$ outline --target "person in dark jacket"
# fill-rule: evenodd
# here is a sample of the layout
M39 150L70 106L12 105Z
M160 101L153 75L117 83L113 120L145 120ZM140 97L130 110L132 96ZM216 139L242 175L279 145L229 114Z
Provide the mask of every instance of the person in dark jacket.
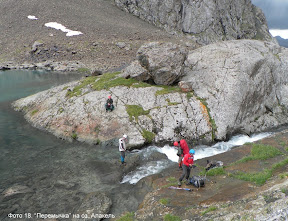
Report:
M107 113L108 110L113 111L114 109L113 100L110 95L109 95L105 105L106 111Z
M184 154L182 169L183 167L183 172L180 178L179 179L178 186L181 186L181 183L184 178L184 176L187 181L188 182L190 174L191 169L194 163L194 156L195 152L192 148L187 155L186 153L185 156Z

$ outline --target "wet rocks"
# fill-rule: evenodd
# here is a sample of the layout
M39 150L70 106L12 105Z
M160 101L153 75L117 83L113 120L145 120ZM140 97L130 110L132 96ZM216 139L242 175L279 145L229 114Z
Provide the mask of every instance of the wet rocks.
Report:
M2 192L2 196L7 199L10 199L20 194L30 193L34 191L33 190L26 186L22 185L20 185L16 184L12 186Z
M99 216L99 218L96 216L103 214L109 214L110 206L111 208L112 203L111 199L104 193L100 192L96 192L94 193L89 193L86 197L82 202L80 206L76 211L76 214L85 214L89 217L93 217L93 213L95 217L91 220L102 220L103 216L101 219Z

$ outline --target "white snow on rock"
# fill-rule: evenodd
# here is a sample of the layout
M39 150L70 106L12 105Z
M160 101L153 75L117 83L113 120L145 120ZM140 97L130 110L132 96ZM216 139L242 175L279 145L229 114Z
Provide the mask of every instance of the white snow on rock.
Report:
M38 18L36 16L32 15L28 15L27 18L31 20L37 20Z

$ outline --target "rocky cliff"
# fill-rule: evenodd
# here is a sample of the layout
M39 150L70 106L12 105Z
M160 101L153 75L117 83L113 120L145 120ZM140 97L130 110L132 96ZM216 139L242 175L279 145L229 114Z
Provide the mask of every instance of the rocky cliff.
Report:
M223 0L218 1L204 0L197 1L185 0L115 0L116 5L126 11L133 14L138 17L155 25L164 29L169 32L176 33L185 33L189 38L193 38L202 44L208 44L216 41L238 39L250 39L273 40L268 30L266 19L261 10L252 4L250 0L239 0L239 1Z
M196 49L170 43L152 43L145 45L139 49L136 60L119 75L119 73L106 74L96 77L88 77L79 82L75 82L45 91L19 100L14 103L14 107L25 112L25 116L34 126L45 129L60 137L85 141L95 143L110 141L116 141L124 133L128 134L130 146L137 146L152 142L165 142L183 138L190 140L197 140L201 139L209 141L226 139L230 134L241 131L249 134L256 131L260 131L287 123L288 93L287 87L288 51L273 43L253 40L236 40L212 44ZM106 112L104 106L106 99L110 93L114 99L116 109L112 112Z

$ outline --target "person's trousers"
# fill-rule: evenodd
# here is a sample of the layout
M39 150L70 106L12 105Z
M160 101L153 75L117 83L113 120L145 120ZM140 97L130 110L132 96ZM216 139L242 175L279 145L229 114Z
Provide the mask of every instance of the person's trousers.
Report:
M121 155L121 163L124 163L125 157L125 151L120 151Z
M183 171L182 175L179 179L180 183L182 181L184 177L188 180L190 175L191 168L190 167L185 165L184 163L182 166Z

